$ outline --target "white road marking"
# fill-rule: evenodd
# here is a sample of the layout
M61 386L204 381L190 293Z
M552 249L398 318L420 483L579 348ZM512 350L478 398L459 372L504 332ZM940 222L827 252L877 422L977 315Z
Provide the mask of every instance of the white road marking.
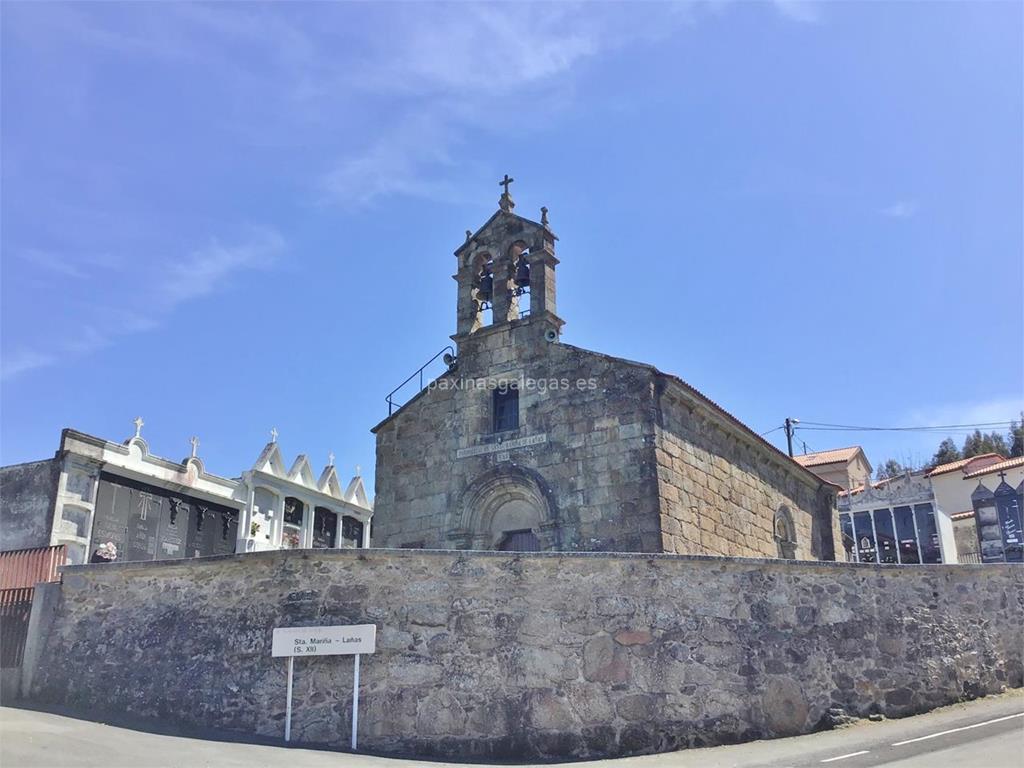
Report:
M865 754L869 752L866 750L860 751L843 755L822 760L821 759L821 763L827 763L844 759Z
M930 739L957 732L975 728L1008 720L1013 718L1024 717L1024 712L1002 717L958 728L948 730L912 739L897 742L891 745L894 747Z

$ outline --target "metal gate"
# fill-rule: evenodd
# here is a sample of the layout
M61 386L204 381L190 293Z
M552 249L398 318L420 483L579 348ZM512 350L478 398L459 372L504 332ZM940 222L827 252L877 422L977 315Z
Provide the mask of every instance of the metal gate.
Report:
M20 667L22 663L35 585L40 582L60 582L58 568L66 563L66 545L48 547L0 552L0 668Z

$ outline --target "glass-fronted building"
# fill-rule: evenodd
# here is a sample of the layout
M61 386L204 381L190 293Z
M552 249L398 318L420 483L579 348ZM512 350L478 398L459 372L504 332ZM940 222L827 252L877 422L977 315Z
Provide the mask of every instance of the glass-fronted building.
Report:
M848 562L902 564L957 563L952 521L938 509L929 482L922 477L908 474L841 494L838 500L839 519L844 551Z

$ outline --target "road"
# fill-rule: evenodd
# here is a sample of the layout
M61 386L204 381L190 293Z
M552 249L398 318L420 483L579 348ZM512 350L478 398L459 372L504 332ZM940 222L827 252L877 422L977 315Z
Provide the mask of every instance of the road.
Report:
M607 768L848 768L887 766L898 768L941 768L945 766L997 768L1024 768L1024 692L1016 692L942 709L917 717L873 723L864 722L845 729L798 737L657 755L573 764ZM196 768L295 768L414 768L418 766L434 768L451 764L428 763L261 744L251 744L150 733L28 710L0 707L0 765L4 768Z

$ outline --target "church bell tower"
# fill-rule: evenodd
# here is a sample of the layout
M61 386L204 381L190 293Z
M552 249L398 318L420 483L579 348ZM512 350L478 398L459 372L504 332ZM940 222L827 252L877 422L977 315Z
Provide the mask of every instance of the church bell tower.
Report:
M467 229L465 242L455 252L459 268L453 277L458 285L457 332L452 338L458 344L461 356L465 346L472 347L475 339L499 330L522 329L550 342L556 340L564 323L556 312L555 268L559 262L555 255L556 236L549 227L546 208L541 208L541 221L536 222L513 213L515 205L508 188L514 180L507 175L498 184L503 187L498 210L474 233Z

